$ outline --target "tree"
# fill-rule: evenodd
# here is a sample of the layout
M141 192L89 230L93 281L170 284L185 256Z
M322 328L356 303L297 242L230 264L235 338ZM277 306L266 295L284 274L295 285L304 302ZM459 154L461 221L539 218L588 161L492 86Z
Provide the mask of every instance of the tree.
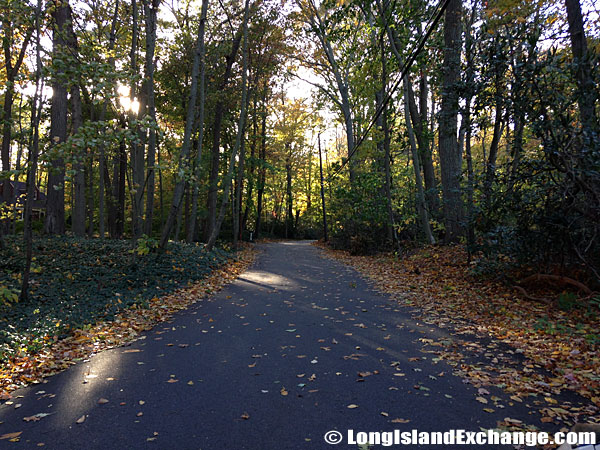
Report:
M198 206L199 188L198 184L199 182L202 158L202 154L204 133L205 107L205 92L206 64L205 55L206 51L205 46L204 39L206 24L206 18L208 7L208 0L203 0L202 5L199 30L199 41L201 42L200 55L199 101L198 110L198 132L196 154L196 158L192 199L192 208L190 216L189 227L186 239L188 243L194 240Z
M52 82L53 94L51 102L51 118L50 135L53 152L50 161L50 167L48 177L47 204L47 210L44 228L47 234L65 234L65 210L64 195L65 169L63 153L63 148L59 145L65 142L67 137L67 116L68 112L67 81L64 76L65 70L64 52L69 44L68 34L69 26L68 22L71 17L71 10L68 0L64 1L54 0L54 8L52 13L53 25L53 50L52 59L53 73Z
M460 64L461 46L461 21L462 5L461 0L450 0L445 13L444 32L444 58L442 70L442 94L439 124L439 150L442 182L445 237L446 242L456 242L462 234L463 208L461 196L461 156L457 138L457 121L459 101Z
M156 125L155 87L154 82L156 37L157 29L157 15L161 0L143 0L146 29L145 79L145 88L148 112L152 125L148 130L147 173L147 192L146 205L145 232L148 236L152 234L153 215L154 209L155 177L156 139L157 141L155 123Z
M207 244L207 248L210 252L215 245L224 217L229 198L228 199L236 156L242 144L244 137L247 104L246 100L248 92L247 80L248 62L248 38L249 0L245 0L244 12L244 16L241 28L243 37L242 54L242 91L240 103L240 111L236 139L230 158L228 170L224 182L223 196L219 213Z
M198 89L198 80L200 72L200 65L204 58L204 22L206 15L207 1L203 0L203 9L201 15L191 76L191 83L185 127L184 137L178 161L178 168L177 179L171 207L168 217L162 232L159 248L164 249L167 243L173 227L177 218L180 213L181 203L184 193L186 181L185 176L186 168L188 164L188 157L190 152L193 127L195 120L195 114ZM203 94L201 93L202 100L203 102Z

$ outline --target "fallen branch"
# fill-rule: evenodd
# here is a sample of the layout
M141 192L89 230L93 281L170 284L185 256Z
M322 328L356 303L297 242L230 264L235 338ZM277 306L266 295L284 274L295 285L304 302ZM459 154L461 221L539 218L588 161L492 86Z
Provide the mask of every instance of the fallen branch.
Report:
M582 283L578 281L568 277L556 275L546 274L534 274L516 283L520 285L525 284L536 281L550 281L559 283L566 284L573 286L584 292L585 294L590 295L592 294L592 290Z
M545 298L536 297L529 295L525 289L520 286L513 286L513 288L519 291L522 295L524 297L529 300L530 300L543 303L547 305L552 305L553 301L549 299Z

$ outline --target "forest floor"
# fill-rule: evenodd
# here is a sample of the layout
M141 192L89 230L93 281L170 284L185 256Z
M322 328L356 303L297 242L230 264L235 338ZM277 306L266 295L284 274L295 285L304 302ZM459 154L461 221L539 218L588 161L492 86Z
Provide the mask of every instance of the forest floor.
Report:
M7 248L0 252L0 286L13 298L0 298L0 328L0 400L11 400L10 391L28 384L38 383L45 377L62 371L81 359L105 349L122 345L134 339L140 332L168 319L176 312L213 293L232 280L250 264L254 257L252 247L246 246L236 254L220 249L208 253L200 246L172 242L165 253L146 252L143 246L131 251L131 241L119 240L82 239L71 237L46 237L35 240L29 298L19 303L16 298L20 284L20 275L24 260L23 250L17 240L7 240Z
M426 345L453 366L455 374L464 377L469 383L482 388L493 386L503 388L513 402L530 402L542 409L541 423L573 423L586 416L595 416L600 421L596 410L557 400L554 396L568 390L576 392L600 408L600 305L596 303L559 302L551 306L520 298L518 292L505 284L473 273L473 264L467 264L467 254L463 247L429 247L413 251L409 256L398 258L391 254L382 254L375 256L352 256L347 252L335 250L318 243L328 256L352 266L371 281L374 288L391 296L401 305L409 306L414 317L426 323L454 330L462 339L452 342L441 339L428 340ZM516 365L511 362L516 353L526 358L522 364ZM484 402L493 409L496 402ZM499 342L505 348L500 353Z

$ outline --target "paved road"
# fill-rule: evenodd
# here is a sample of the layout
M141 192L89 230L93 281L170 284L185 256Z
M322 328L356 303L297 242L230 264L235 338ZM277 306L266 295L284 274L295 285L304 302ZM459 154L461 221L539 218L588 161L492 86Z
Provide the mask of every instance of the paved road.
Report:
M249 449L256 450L354 448L346 443L347 432L400 430L443 431L450 429L480 430L494 427L504 417L531 419L525 406L517 405L488 415L476 400L476 389L451 374L452 369L424 351L422 338L441 337L445 331L416 323L408 312L372 289L352 269L321 256L318 249L305 242L265 244L254 266L215 296L202 301L145 334L130 346L106 351L40 384L15 393L22 407L0 405L0 434L22 431L20 443L0 439L0 448L36 448L39 443L50 449ZM345 438L339 446L328 446L322 437L329 430L340 430ZM25 423L22 418L39 413L52 413L37 422ZM97 404L101 397L110 402ZM85 414L84 423L75 422ZM434 448L426 445L407 448Z

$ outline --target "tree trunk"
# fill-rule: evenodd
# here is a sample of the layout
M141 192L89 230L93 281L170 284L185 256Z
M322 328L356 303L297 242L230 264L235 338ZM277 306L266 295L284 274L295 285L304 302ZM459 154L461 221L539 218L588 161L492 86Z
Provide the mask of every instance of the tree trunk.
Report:
M143 211L143 200L145 185L145 174L144 167L145 163L144 152L144 145L134 141L131 146L132 187L131 191L132 199L132 237L134 240L140 237L143 232L143 225L142 221ZM130 67L133 73L138 73L137 62L137 51L139 36L139 25L137 0L132 0L132 39L130 55ZM135 82L131 82L130 95L135 98L137 89ZM130 124L137 118L138 112L130 111L129 116Z
M319 165L320 173L320 190L322 205L322 215L323 227L324 241L328 243L327 215L326 217L326 205L324 191L324 187L323 166L322 162L321 139L321 133L319 133L318 136Z
M250 165L248 181L248 186L246 198L246 202L240 225L240 230L247 229L247 222L250 206L252 202L252 196L254 188L254 176L256 163L255 158L258 135L258 118L257 113L258 93L258 89L254 89L253 95L254 99L253 98L252 131L253 129L252 135L250 157Z
M565 0L566 5L569 30L572 51L577 70L577 78L578 96L581 120L586 134L590 133L596 119L595 104L598 95L598 90L594 83L591 73L590 63L588 56L587 42L584 27L580 4L580 0Z
M461 196L461 168L460 164L461 158L457 138L458 95L460 76L461 35L461 16L462 4L461 0L450 0L445 13L444 34L444 53L442 83L442 94L439 127L439 149L442 180L445 238L446 242L454 242L458 241L462 233L463 208Z
M146 30L145 81L147 107L150 118L155 126L156 124L156 114L154 88L154 59L156 43L157 15L161 0L143 0L145 15ZM156 129L152 126L149 130L148 140L147 161L147 188L145 226L145 232L148 237L152 235L153 216L154 210L155 178L156 138Z
M74 206L72 216L72 227L73 233L77 236L85 236L85 215L86 207L85 184L84 164L86 155L86 148L77 148L77 153L74 157L74 163L73 164L75 172L74 181ZM77 133L78 129L82 124L82 109L79 85L75 85L71 94L73 133Z
M263 92L263 108L261 120L262 120L261 127L261 144L259 152L260 165L258 178L257 199L257 214L255 228L255 235L257 240L259 238L261 230L263 205L263 200L266 177L266 131L267 109L267 86L266 83Z
M494 125L492 140L489 151L488 159L486 162L486 170L484 184L484 196L486 208L489 210L491 206L491 193L496 171L496 163L501 135L504 127L502 101L504 91L501 85L501 75L496 73L495 85L496 93Z
M291 155L291 151L288 147L288 155L285 166L286 172L286 217L285 238L294 237L293 220L293 208L292 185L292 172ZM289 147L290 143L286 146Z
M59 1L55 0L55 8L52 14L54 23L53 32L53 62L57 62L55 70L57 71L52 83L53 93L51 104L50 142L53 148L65 141L67 137L67 112L68 108L67 89L62 78L65 71L57 61L62 60L64 50L68 44L67 37L68 28L67 23L71 16L68 0ZM47 234L64 234L65 228L64 184L65 170L64 159L60 153L51 158L48 177L47 200L47 210L44 229Z
M409 85L408 76L405 76L403 81L404 87L404 106L405 120L412 156L413 165L417 190L417 199L416 197L417 208L423 232L429 244L435 244L435 240L432 233L429 221L429 217L426 206L423 184L419 159L419 155L411 121L409 106Z

